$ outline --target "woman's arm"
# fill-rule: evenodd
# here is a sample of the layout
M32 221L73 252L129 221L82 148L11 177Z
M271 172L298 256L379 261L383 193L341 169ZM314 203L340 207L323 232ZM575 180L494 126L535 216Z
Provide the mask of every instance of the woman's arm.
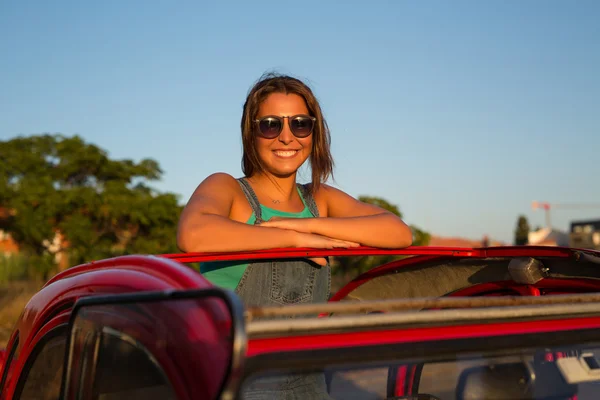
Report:
M239 185L234 178L226 174L218 173L210 176L201 183L191 197L181 214L178 226L177 237L178 248L186 252L211 252L248 251L274 248L295 247L314 247L318 248L355 247L357 244L311 234L276 228L250 225L232 220L229 217Z
M323 184L320 195L324 196L327 207L327 218L291 219L281 219L263 223L266 227L276 227L321 235L341 240L357 242L365 246L385 248L403 248L412 245L412 231L399 217L392 213L373 205L361 202L341 191Z

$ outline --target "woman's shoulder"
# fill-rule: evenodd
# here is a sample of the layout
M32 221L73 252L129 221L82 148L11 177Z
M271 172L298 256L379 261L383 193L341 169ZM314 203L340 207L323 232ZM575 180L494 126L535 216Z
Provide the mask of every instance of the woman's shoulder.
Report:
M206 177L200 184L192 197L199 199L208 199L223 204L229 204L235 211L241 204L242 213L246 212L245 206L246 206L245 196L237 179L228 173L222 172L216 172Z
M223 172L217 172L208 176L202 181L200 185L205 186L216 187L214 186L225 188L230 187L234 187L238 186L238 180L230 174Z
M223 201L228 198L232 199L236 198L241 191L239 184L236 178L225 172L216 172L206 177L198 186L193 195L193 197L203 197L218 198Z

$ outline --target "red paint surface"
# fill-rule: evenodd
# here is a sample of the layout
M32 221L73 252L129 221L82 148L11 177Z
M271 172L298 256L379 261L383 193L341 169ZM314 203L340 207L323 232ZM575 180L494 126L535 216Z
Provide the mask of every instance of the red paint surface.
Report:
M379 267L356 279L349 287L358 286L368 279L386 274L395 269L437 259L526 256L571 257L574 250L564 248L527 246L523 247L499 247L480 249L432 247L413 247L396 250L385 250L365 247L352 249L317 250L313 249L279 249L236 253L170 254L155 256L127 256L93 262L68 269L54 277L32 298L25 308L10 339L6 352L0 353L0 360L8 354L14 345L17 331L19 332L19 356L1 369L9 368L8 379L0 398L5 399L10 397L24 361L35 345L48 330L68 320L72 306L79 298L101 294L115 294L161 290L178 290L203 288L211 286L199 273L179 263L225 260L309 257L377 255L414 255L409 258ZM321 348L340 348L373 344L401 343L512 334L517 334L585 328L597 328L600 324L597 318L576 318L568 320L504 324L478 325L364 332L347 334L318 335L250 341L248 355L252 356L271 352L290 351L303 351ZM207 360L200 369L183 372L191 374L200 374L207 380L173 378L181 387L176 388L178 394L192 391L189 386L199 382L219 382L222 377L222 370L215 359ZM598 290L598 284L584 279L560 279L552 286L552 280L544 280L545 288L535 285L535 290L551 290L563 292ZM187 365L190 352L170 354L176 364ZM197 327L187 327L182 332L190 338L198 338ZM187 323L194 318L190 312ZM180 327L186 325L182 320Z
M472 324L457 326L437 326L417 328L379 330L360 332L305 335L275 338L251 339L248 344L247 356L251 357L263 354L300 351L308 351L324 349L379 345L438 341L442 340L461 339L513 335L520 335L546 332L567 331L581 329L600 329L600 317L590 317L588 318L576 318L502 323Z
M237 252L219 252L163 254L158 256L184 263L190 263L214 261L278 258L344 256L379 255L420 255L482 258L487 257L513 257L524 256L571 257L576 249L561 247L535 246L509 246L481 248L436 247L428 246L413 246L401 249L382 249L365 246L361 247L344 249L285 248ZM587 250L583 251L600 255L600 251Z
M413 364L411 367L410 375L409 380L408 394L410 395L414 394L413 392L413 388L416 370L417 366Z
M41 337L55 324L53 318L62 310L61 318L67 321L70 316L71 308L78 298L103 294L116 294L163 290L175 290L194 289L210 287L210 283L191 268L167 259L151 256L125 256L90 263L68 269L49 280L39 292L35 294L26 306L22 315L16 324L17 328L11 337L7 351L11 351L17 331L19 332L19 356L9 365L4 365L2 369L9 368L7 381L0 395L0 399L11 399L13 392L25 360ZM215 392L223 376L223 369L229 361L227 353L227 359L218 360L214 358L197 358L205 362L200 369L196 364L196 371L188 370L188 374L202 374L206 379L204 389L205 393ZM202 382L203 380L192 377L186 380L186 385L175 389L180 396L196 389L190 382ZM186 365L189 353L172 354L174 362ZM181 380L173 378L171 382L177 382Z
M389 255L397 255L416 256L421 255L482 258L487 257L571 257L575 251L581 249L572 249L565 247L533 246L505 246L481 248L446 247L413 246L402 249L382 249L364 246L355 248L343 249L288 248L234 252L192 253L162 254L158 256L184 263L192 263L210 261L228 261L253 259L258 260L268 258L282 258L344 256ZM600 251L586 249L581 251L600 255Z
M511 281L489 282L475 285L459 290L448 295L450 297L464 297L494 295L524 295L522 296L533 295L537 296L547 292L550 294L567 294L591 292L596 292L600 291L600 280L583 278L546 278L533 285L521 285Z
M312 257L345 256L388 255L439 255L467 257L477 256L478 257L483 256L483 252L479 249L442 247L417 247L419 246L400 249L384 249L369 247L365 247L330 249L294 248L288 248L235 252L192 253L170 254L164 254L159 256L179 262L186 263L192 263L214 261L222 261L245 260L251 259L255 260L279 258L299 258Z
M406 384L407 366L403 365L398 368L396 379L396 386L394 394L396 396L406 396L405 391L404 389Z

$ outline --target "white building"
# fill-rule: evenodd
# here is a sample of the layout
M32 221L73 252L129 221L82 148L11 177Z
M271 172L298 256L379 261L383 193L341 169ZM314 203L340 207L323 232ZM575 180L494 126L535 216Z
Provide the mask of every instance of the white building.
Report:
M548 227L535 231L529 232L528 237L528 245L547 246L552 246L569 247L569 235L565 232L560 231L555 229L547 228Z

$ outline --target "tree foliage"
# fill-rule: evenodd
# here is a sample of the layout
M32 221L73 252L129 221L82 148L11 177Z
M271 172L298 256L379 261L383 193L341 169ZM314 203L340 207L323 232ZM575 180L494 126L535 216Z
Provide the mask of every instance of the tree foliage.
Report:
M400 256L364 256L360 257L339 257L336 261L336 266L333 273L337 274L348 275L357 275L379 265L398 259L403 258ZM402 214L397 205L395 205L380 197L364 196L359 196L358 200L365 203L373 204L402 218ZM413 235L413 246L427 246L431 238L430 234L411 224Z
M528 235L530 231L530 227L528 221L526 217L520 214L517 221L517 225L515 230L515 234L514 245L528 245Z
M358 200L362 202L375 205L396 215L402 218L403 216L398 207L398 206L393 204L382 198L369 196L359 196ZM413 233L413 246L427 246L431 238L430 234L411 224L411 229Z
M176 195L169 193L160 193L150 187L148 183L160 179L162 172L156 160L146 159L136 162L128 159L120 160L111 160L104 150L92 144L87 143L79 136L67 137L60 135L43 134L0 141L0 206L6 211L0 219L0 228L10 233L22 251L41 260L60 253L67 254L71 265L92 259L135 253L158 253L176 251L176 225L181 210ZM52 242L58 237L62 237L61 242Z

